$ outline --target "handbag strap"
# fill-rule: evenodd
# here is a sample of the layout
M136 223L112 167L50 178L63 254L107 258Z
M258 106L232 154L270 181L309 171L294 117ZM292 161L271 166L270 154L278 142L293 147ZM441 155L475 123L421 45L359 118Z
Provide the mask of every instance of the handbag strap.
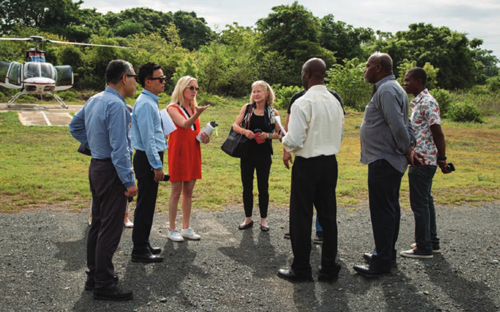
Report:
M243 126L245 129L249 129L250 121L251 117L253 113L253 106L250 103L246 105L246 107L245 114L243 120ZM250 114L248 113L249 109L252 106L252 110Z

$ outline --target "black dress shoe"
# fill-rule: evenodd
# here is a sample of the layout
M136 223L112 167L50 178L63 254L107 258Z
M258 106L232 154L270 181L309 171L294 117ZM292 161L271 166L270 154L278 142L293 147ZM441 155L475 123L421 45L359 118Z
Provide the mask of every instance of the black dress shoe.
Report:
M156 255L160 254L162 250L161 249L160 247L155 247L149 246L149 248L150 252L154 255Z
M313 281L313 280L312 276L308 275L297 275L293 270L293 269L286 270L281 268L278 272L278 276L284 279L288 280L292 282L304 282Z
M163 258L161 257L155 256L151 254L144 254L142 255L132 254L132 262L151 263L159 262L163 262Z
M389 270L381 270L370 268L370 266L360 265L355 265L353 268L356 272L361 274L365 276L373 277L382 275L387 274L391 272L389 268Z
M114 286L114 287L107 289L94 289L93 296L93 298L99 300L120 301L124 301L129 300L133 298L133 293L130 291L123 291Z
M84 289L87 291L90 291L95 289L95 280L91 279L93 280L88 280L86 281ZM119 280L119 278L115 275L113 278L114 283L117 284Z
M269 227L266 227L262 225L260 225L260 230L263 232L268 232L269 231Z
M340 264L336 266L335 269L330 272L327 272L323 270L321 265L317 268L319 269L318 280L319 281L328 282L332 282L338 279L339 272L341 268Z
M363 256L363 260L364 258L365 262L369 264L373 255L372 253L364 253ZM391 262L391 266L393 269L397 269L397 264L396 260L392 260Z
M252 221L244 225L241 225L241 223L238 227L239 230L244 230L252 227L253 225L253 219Z

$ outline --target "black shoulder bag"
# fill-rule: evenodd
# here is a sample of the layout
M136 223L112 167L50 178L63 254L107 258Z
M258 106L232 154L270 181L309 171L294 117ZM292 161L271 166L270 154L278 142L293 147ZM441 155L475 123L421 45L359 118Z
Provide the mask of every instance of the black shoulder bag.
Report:
M229 133L227 138L221 147L224 152L230 156L240 158L247 155L250 143L249 139L244 135L239 134L234 131L232 126ZM248 130L249 124L249 118L247 118L249 108L250 108L251 104L247 104L247 105L243 122L244 123L243 127Z

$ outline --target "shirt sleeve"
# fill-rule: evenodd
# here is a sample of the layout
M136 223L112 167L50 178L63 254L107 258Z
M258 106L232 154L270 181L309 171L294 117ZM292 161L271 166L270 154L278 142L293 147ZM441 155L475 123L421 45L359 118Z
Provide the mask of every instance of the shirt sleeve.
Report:
M130 115L126 107L120 103L121 104L115 103L115 105L109 105L109 109L107 110L107 114L109 137L109 142L112 150L111 153L111 158L120 179L123 183L125 187L129 187L135 185L135 181L133 176L133 172L131 168L131 163L129 141L127 135L128 124L127 119L127 114Z
M157 110L153 109L150 103L146 102L141 106L136 115L139 135L141 136L141 141L143 144L148 161L153 168L158 170L163 168L163 166L159 155L155 137L154 120L157 114Z
M300 107L296 104L292 106L289 123L288 131L287 135L283 138L283 144L286 150L292 153L303 148L306 139L308 126L308 122L310 118L310 113L308 110L308 106L304 108Z
M73 117L69 125L69 130L72 136L81 143L87 146L88 146L88 142L87 137L85 125L85 114L84 110L86 106L85 106L77 112Z
M401 153L405 153L409 149L410 145L410 136L409 132L411 128L405 121L405 116L402 110L405 105L402 105L391 91L387 90L380 90L380 96L381 110L383 114L384 118L389 126L393 137L396 143L397 148Z
M432 101L429 101L428 104L428 108L426 112L426 118L428 121L430 126L437 124L440 124L440 120L439 109L438 104Z

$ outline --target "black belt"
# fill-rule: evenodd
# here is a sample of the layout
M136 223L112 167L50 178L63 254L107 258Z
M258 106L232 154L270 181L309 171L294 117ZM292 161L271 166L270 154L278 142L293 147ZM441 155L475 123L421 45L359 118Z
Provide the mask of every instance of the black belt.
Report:
M97 162L112 162L112 159L110 158L100 159L92 158L92 161Z

